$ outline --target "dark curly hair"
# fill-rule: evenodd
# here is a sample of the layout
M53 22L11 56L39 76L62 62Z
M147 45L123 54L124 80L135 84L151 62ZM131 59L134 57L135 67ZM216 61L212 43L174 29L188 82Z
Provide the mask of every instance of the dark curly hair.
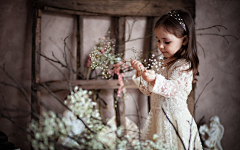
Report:
M188 39L188 43L187 44L182 46L174 55L174 57L175 59L168 63L167 66L169 67L175 63L178 59L184 59L191 64L190 68L187 70L192 70L193 72L194 81L196 81L195 78L195 76L199 74L198 71L199 61L197 53L196 38L195 28L193 19L188 11L184 9L178 9L173 11L180 15L184 22L186 27L186 32L183 28L178 21L174 18L167 14L164 15L156 22L155 29L162 27L163 27L167 30L166 31L174 35L179 38L181 38L186 35L187 35Z

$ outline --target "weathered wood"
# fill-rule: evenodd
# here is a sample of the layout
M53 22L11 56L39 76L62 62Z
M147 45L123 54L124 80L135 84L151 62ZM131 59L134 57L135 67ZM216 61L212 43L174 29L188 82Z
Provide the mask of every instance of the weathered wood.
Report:
M148 63L148 61L151 56L152 52L151 53L152 47L152 43L153 29L153 25L154 17L147 17L147 22L146 26L145 35L143 35L147 38L144 38L143 53L142 59L144 59L142 60L146 59ZM151 109L151 105L150 98L148 95L148 111L152 110Z
M111 17L111 21L110 34L110 38L112 38L117 39L118 31L118 23L119 17Z
M117 32L118 33L116 41L116 46L117 44L116 51L118 53L123 53L123 56L121 57L124 57L125 47L125 28L126 18L124 17L119 17L118 21L118 25Z
M112 17L111 20L111 37L116 39L116 47L115 51L116 53L120 53L124 54L125 48L125 17ZM124 99L120 98L117 98L117 94L118 88L117 86L114 90L114 101L116 125L125 127L125 106ZM114 77L114 79L116 79L118 78L116 74ZM121 56L124 57L124 55Z
M41 93L37 90L35 89L36 85L36 84L40 83L40 55L37 53L41 53L41 21L42 11L39 9L34 9L33 12L33 16L32 35L32 66L31 70L32 74L32 83L31 87L33 92L37 94L35 95L31 95L31 111L35 113L30 113L39 115L41 114L41 110L40 99ZM38 118L36 116L32 115L31 118L37 121L38 121Z
M72 80L71 83L72 87L78 86L84 89L116 89L119 87L118 80ZM49 82L45 82L42 84L46 84L49 88L50 90L54 92L58 91L67 90L69 89L69 85L67 81L53 81ZM124 81L125 87L128 89L136 89L138 88L131 79L130 81ZM45 89L39 84L37 84L36 89L40 91L42 91Z
M80 71L82 73L84 72L83 53L83 20L82 16L77 16L77 69L78 73ZM77 75L77 79L80 79L79 75L78 77Z
M118 25L116 45L117 45L116 50L117 53L121 53L123 54L122 57L124 57L125 51L125 24L126 20L125 17L119 17L118 21ZM123 126L124 128L126 127L125 118L125 102L123 98L119 98L118 100L116 99L114 99L117 108L115 108L116 116L117 126ZM116 92L119 90L115 89L115 93ZM122 133L125 134L125 133L126 132Z
M142 1L134 0L34 0L34 4L38 7L47 10L58 12L81 15L100 15L104 16L108 15L113 16L160 16L173 9L180 8L184 8L188 10L194 17L195 15L195 1L193 0L140 0Z

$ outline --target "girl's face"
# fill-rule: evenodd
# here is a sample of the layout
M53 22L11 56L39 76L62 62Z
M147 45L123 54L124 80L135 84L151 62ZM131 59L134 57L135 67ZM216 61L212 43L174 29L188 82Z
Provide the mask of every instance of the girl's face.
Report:
M155 31L154 30L157 40L158 44L158 48L162 53L164 57L168 58L172 58L177 51L183 46L181 45L186 45L188 40L186 34L184 37L180 38L176 37L175 35L170 33L166 31L164 27L158 27L160 28L156 28Z

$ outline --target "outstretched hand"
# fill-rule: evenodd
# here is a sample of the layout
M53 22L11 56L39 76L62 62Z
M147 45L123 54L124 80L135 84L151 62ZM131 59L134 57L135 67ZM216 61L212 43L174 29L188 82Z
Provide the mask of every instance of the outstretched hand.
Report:
M151 70L146 70L142 73L142 77L145 81L150 82L154 81L156 78L155 72Z
M140 72L143 71L141 72L145 71L145 69L142 63L139 61L132 59L130 61L131 65L133 68L134 69L139 72Z
M146 70L141 62L140 62L136 60L131 59L130 64L131 62L131 65L133 68L134 69L137 71L137 76L140 76L141 74L141 70L142 72L142 77L145 81L149 82L153 82L153 84L154 84L153 80L154 82L156 78L155 72L150 70Z

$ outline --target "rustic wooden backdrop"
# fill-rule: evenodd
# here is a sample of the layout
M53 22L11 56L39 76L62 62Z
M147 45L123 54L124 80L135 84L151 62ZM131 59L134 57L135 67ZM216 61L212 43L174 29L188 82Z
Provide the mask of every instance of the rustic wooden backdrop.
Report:
M41 40L41 19L43 11L75 15L77 16L77 56L77 67L80 72L84 72L84 63L82 54L83 52L83 16L111 16L111 37L116 39L116 53L125 53L125 21L127 16L138 17L147 17L147 24L145 33L143 53L147 53L156 46L156 42L152 42L155 37L153 34L153 27L156 20L158 18L163 14L177 8L184 8L188 10L195 19L195 0L130 0L67 0L34 0L34 10L32 31L33 35L32 46L32 90L37 93L38 97L34 96L31 97L32 103L32 111L40 115L41 113L41 107L40 103L41 91L47 89L42 86L42 82L40 80L40 66ZM118 80L82 80L79 76L70 82L72 86L78 86L84 89L118 89ZM44 82L50 91L68 90L68 82L52 81L50 82ZM125 117L124 101L117 101L117 112L121 113L117 117L117 125L125 125L124 119ZM189 96L188 103L190 112L193 113L195 99L194 95L195 84L193 84L193 90ZM133 82L131 81L125 83L126 89L137 89ZM145 55L143 59L148 59L149 55ZM33 115L31 119L37 119ZM150 108L150 98L149 101L149 106Z

